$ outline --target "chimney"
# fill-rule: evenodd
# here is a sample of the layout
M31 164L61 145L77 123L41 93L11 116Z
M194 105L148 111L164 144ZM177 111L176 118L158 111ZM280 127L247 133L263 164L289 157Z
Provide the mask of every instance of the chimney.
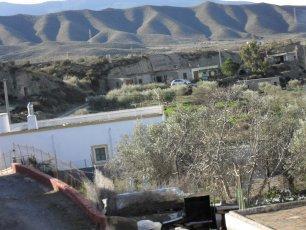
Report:
M30 101L27 106L28 112L27 120L28 130L33 130L38 129L38 124L36 116L34 113L34 110L33 105Z
M0 134L2 133L6 133L10 132L10 128L9 117L7 113L1 113L0 116Z

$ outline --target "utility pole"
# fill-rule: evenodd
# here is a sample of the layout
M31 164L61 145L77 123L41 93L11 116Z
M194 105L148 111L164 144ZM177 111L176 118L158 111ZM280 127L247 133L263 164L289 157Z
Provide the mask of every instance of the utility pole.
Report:
M297 17L296 8L294 8L294 22L296 26L298 23Z
M9 120L9 124L11 124L10 110L8 94L7 85L7 81L5 78L3 81L4 92L5 100L6 111L8 115Z
M222 59L221 50L219 48L219 62L220 68L222 65Z

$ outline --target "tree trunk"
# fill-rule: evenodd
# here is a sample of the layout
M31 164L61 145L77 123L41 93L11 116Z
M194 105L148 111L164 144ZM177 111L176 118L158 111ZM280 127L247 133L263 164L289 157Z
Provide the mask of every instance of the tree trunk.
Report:
M288 186L291 193L294 193L295 192L295 188L294 177L290 175L286 175L288 174L284 175L288 182Z
M228 200L232 199L232 195L231 197L230 191L228 185L224 179L221 179L222 185L226 196L226 200Z

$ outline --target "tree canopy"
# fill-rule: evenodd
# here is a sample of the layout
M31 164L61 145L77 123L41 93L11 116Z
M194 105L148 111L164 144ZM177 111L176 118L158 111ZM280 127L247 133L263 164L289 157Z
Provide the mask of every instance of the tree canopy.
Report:
M119 154L115 162L119 162L126 178L131 177L139 181L144 177L157 186L166 185L173 183L189 190L197 191L202 190L209 191L227 200L234 198L233 190L238 184L244 190L246 197L250 200L261 195L274 176L282 176L290 181L305 172L305 159L306 151L305 147L306 99L304 91L300 89L288 91L283 91L278 87L265 83L260 86L260 92L252 91L239 84L228 88L220 88L213 82L203 82L197 87L192 96L192 106L178 106L176 110L164 123L148 127L139 125L132 136L124 138L118 149Z
M238 71L240 66L239 63L234 62L232 59L229 58L225 60L221 67L221 70L224 75L228 77L232 77L236 75L237 71Z
M247 44L241 48L240 53L240 57L244 64L245 68L249 69L252 73L257 74L263 74L267 71L268 64L265 60L265 54L266 52L263 47L259 45L256 41L252 41Z

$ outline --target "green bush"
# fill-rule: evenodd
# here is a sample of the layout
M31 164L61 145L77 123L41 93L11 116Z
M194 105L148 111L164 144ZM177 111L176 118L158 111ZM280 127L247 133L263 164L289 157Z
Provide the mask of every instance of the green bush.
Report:
M146 104L144 105L156 104L156 101L161 102L171 102L175 99L176 95L184 96L189 90L187 86L183 86L171 88L164 84L148 84L146 85L126 85L119 89L115 89L111 91L106 95L92 98L89 101L89 105L91 109L96 110L109 110L123 108L134 108L140 105Z
M175 85L177 86L172 86L171 88L174 92L176 96L184 96L188 94L190 90L189 86L185 85Z
M108 98L105 96L101 96L97 97L94 97L89 99L89 107L94 110L108 110L112 109L117 108L119 107L118 102L116 99L112 99Z
M166 89L164 90L160 90L160 101L163 102L171 102L175 99L176 95L174 90L172 89Z
M288 83L288 89L293 90L299 89L303 87L302 86L299 80L295 79L296 80L290 80Z

